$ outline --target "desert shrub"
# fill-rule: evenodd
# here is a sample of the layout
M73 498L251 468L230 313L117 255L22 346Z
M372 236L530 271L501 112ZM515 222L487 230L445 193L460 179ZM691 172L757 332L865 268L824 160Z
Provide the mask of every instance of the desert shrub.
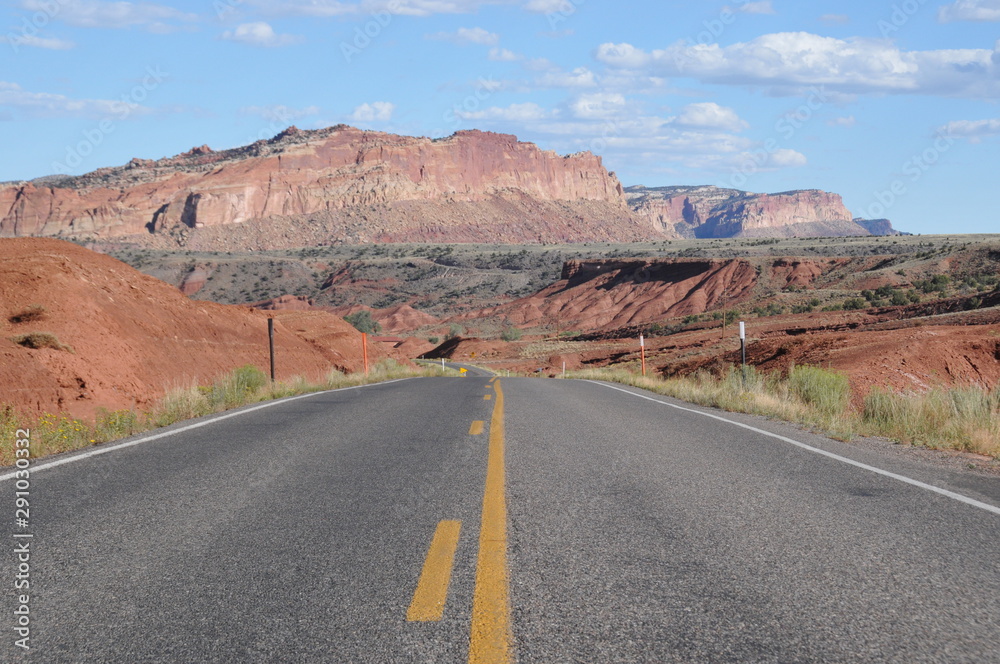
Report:
M9 317L9 322L16 324L39 321L44 318L47 311L44 306L35 304Z
M258 394L268 382L268 377L261 369L252 365L246 365L233 370L224 376L213 384L207 396L210 405L214 408L234 408L256 400Z
M449 331L445 338L447 340L448 340L462 336L465 332L464 328L457 324L452 324L449 329Z
M1000 452L1000 390L986 391L972 386L948 389L935 389L923 394L900 394L881 389L873 389L864 400L862 419L871 431L902 441L936 447L948 447L997 456Z
M151 420L157 426L166 426L175 422L202 416L213 412L207 396L210 390L201 388L197 385L186 388L169 390L151 414Z
M50 348L58 350L64 350L69 352L73 352L72 348L60 342L58 338L53 334L44 332L34 332L26 334L20 335L10 338L13 342L24 347L33 349Z
M522 331L518 328L514 327L509 327L504 329L501 333L501 339L508 342L512 342L521 339L522 335Z
M129 410L122 410L108 411L104 409L98 409L94 429L95 439L102 442L126 437L144 429L136 412Z
M428 342L435 345L439 343L440 342L440 338L436 336L433 336L428 338Z
M810 366L793 366L789 372L788 385L789 392L805 403L815 408L825 415L833 415L844 412L849 404L850 394L849 382L846 375L831 370Z
M360 332L368 334L375 334L381 331L381 325L373 319L371 312L368 310L362 310L344 317L344 320L348 322Z
M867 300L863 298L850 298L845 300L842 306L843 310L858 310L867 308L868 304Z

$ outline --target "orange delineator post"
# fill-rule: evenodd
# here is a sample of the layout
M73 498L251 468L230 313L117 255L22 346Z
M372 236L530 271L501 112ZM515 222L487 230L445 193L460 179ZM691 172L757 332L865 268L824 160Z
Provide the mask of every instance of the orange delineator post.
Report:
M645 348L644 337L640 334L641 359L641 366L642 376L646 377L646 367Z
M369 364L367 342L367 334L362 332L363 358L365 374L368 375L369 371Z

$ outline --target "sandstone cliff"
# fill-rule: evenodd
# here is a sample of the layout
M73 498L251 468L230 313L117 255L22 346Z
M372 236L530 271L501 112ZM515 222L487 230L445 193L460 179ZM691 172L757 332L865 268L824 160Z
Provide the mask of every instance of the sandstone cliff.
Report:
M53 176L26 183L0 185L0 237L43 236L96 240L118 239L164 248L227 251L277 249L340 243L405 242L493 242L512 243L656 240L665 237L774 237L871 234L885 230L888 222L868 226L853 219L838 195L812 190L767 195L713 187L624 188L604 167L600 157L587 152L562 157L509 135L467 130L439 140L365 131L342 125L310 132L290 128L271 139L219 152L204 145L174 157L155 160L134 159L124 166L101 169L78 177Z
M513 241L611 239L635 241L655 234L632 219L619 181L603 168L600 157L587 152L563 157L505 135L468 130L440 140L406 137L339 126L315 131L287 130L270 140L218 153L204 146L172 158L155 161L135 159L123 167L102 169L79 177L56 178L0 188L0 236L44 235L100 238L170 233L184 242L198 230L256 222L247 242L260 248L342 241L496 240L509 217L521 217L520 237L506 238ZM285 237L304 222L315 225L308 243ZM278 220L273 231L267 220Z
M731 237L788 237L851 236L894 233L889 223L867 226L860 220L854 220L839 195L817 190L807 190L768 194L758 194L710 186L649 188L638 186L626 189L626 196L635 213L664 234L676 237L718 238Z

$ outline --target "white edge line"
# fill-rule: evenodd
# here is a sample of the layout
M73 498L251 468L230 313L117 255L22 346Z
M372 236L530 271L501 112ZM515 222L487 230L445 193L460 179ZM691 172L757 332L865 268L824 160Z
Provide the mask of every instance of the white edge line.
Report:
M862 469L929 491L995 514L1000 516L1000 507L995 506L915 479L847 458L825 450L808 445L799 441L710 413L673 404L619 387L598 381L590 381L597 385L618 391L676 409L717 420L769 437L785 442L800 448L844 463Z
M409 380L408 378L394 380L323 391L283 398L233 412L224 413L210 419L171 430L116 444L109 444L96 447L86 452L46 462L31 465L27 470L33 473L134 446L171 436L212 424L259 410L301 399L337 392L359 389ZM15 478L18 470L0 475L0 482Z

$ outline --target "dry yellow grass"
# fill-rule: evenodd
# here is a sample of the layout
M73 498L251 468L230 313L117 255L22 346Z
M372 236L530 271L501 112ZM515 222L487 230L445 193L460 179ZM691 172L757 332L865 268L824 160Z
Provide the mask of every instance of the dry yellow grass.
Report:
M796 367L787 378L761 375L749 367L746 374L734 369L721 378L705 373L679 378L644 377L624 369L590 370L568 374L569 378L604 380L630 385L692 403L714 407L729 411L761 415L814 427L837 439L848 440L858 435L883 437L900 442L938 449L955 449L1000 459L1000 389L991 391L974 387L933 390L922 394L899 394L875 390L867 397L861 410L852 407L848 398L846 377L829 370L813 367Z
M59 414L46 413L40 417L27 417L8 406L0 405L0 467L13 465L17 429L31 429L31 458L35 459L118 439L177 422L254 403L295 395L412 377L455 376L456 372L435 366L413 369L388 360L373 367L369 374L345 374L332 370L321 384L313 384L299 377L272 385L257 367L241 367L222 376L209 386L193 385L170 390L151 411L141 413L127 410L100 412L93 423Z

